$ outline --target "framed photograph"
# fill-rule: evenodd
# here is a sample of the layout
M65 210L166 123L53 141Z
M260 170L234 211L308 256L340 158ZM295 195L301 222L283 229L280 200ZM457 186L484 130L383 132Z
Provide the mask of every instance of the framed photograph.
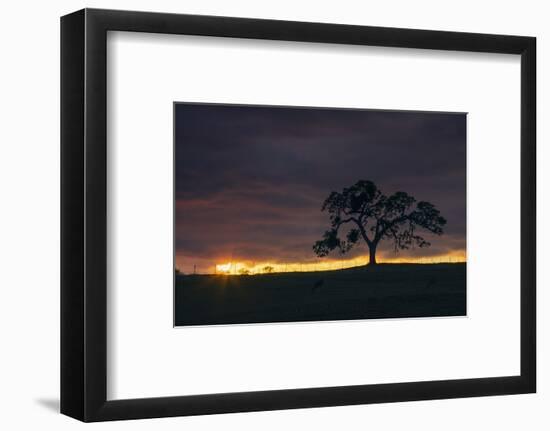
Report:
M536 41L531 37L494 35L205 16L85 9L61 18L61 412L83 421L97 421L529 393L536 391L535 292Z
M174 104L175 150L175 326L449 316L466 316L466 113L454 113L183 103ZM416 199L401 188L405 188L438 203Z

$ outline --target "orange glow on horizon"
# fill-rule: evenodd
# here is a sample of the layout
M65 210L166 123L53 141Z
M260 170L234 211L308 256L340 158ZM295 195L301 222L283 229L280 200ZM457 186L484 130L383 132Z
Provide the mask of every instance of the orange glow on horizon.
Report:
M336 259L324 260L320 260L316 262L295 263L265 262L233 262L227 261L221 264L217 264L212 268L212 272L217 274L234 275L247 275L290 272L309 272L335 270L351 268L366 265L368 262L368 256L360 256L350 259L340 260ZM443 255L420 257L383 256L377 257L377 263L408 263L423 264L446 263L461 263L466 262L466 252L463 250L458 250Z

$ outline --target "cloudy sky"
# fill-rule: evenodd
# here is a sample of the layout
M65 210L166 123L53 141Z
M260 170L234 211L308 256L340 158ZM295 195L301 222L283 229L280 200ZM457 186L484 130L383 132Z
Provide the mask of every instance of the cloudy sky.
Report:
M197 272L213 272L215 265L231 261L252 265L258 262L289 263L319 262L311 248L328 227L328 215L320 211L322 203L331 191L340 191L360 180L371 180L387 195L397 191L405 191L417 199L432 202L448 221L442 237L425 236L432 242L431 248L394 253L390 244L381 243L378 252L379 261L397 257L414 259L466 253L466 114L389 111L188 104L182 103L175 106L176 266L187 273L197 266ZM336 253L328 259L349 259L368 254L367 246L360 246L343 257Z

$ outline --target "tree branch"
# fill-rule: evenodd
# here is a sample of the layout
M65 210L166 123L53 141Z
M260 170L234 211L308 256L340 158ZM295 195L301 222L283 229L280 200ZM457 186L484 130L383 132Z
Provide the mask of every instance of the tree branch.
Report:
M349 218L341 220L335 225L332 227L338 232L339 229L342 225L353 221L357 226L362 237L369 246L371 245L373 241L371 241L368 237L368 235L362 223L362 222L361 218L349 217Z

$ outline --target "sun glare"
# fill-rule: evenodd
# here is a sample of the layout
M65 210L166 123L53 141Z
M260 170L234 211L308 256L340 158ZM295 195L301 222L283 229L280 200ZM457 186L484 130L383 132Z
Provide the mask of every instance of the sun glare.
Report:
M360 256L351 259L341 260L320 260L315 262L295 263L257 262L253 263L241 262L229 262L215 265L215 273L223 275L246 275L263 274L287 272L309 272L333 270L346 269L366 265L368 262L368 256ZM405 257L381 256L377 259L379 263L406 263L423 264L446 263L453 263L466 262L466 255L464 251L454 251L444 255L424 257L420 258L416 257Z
M217 264L216 267L216 272L219 273L225 273L229 274L231 271L231 263L226 263L224 264Z

